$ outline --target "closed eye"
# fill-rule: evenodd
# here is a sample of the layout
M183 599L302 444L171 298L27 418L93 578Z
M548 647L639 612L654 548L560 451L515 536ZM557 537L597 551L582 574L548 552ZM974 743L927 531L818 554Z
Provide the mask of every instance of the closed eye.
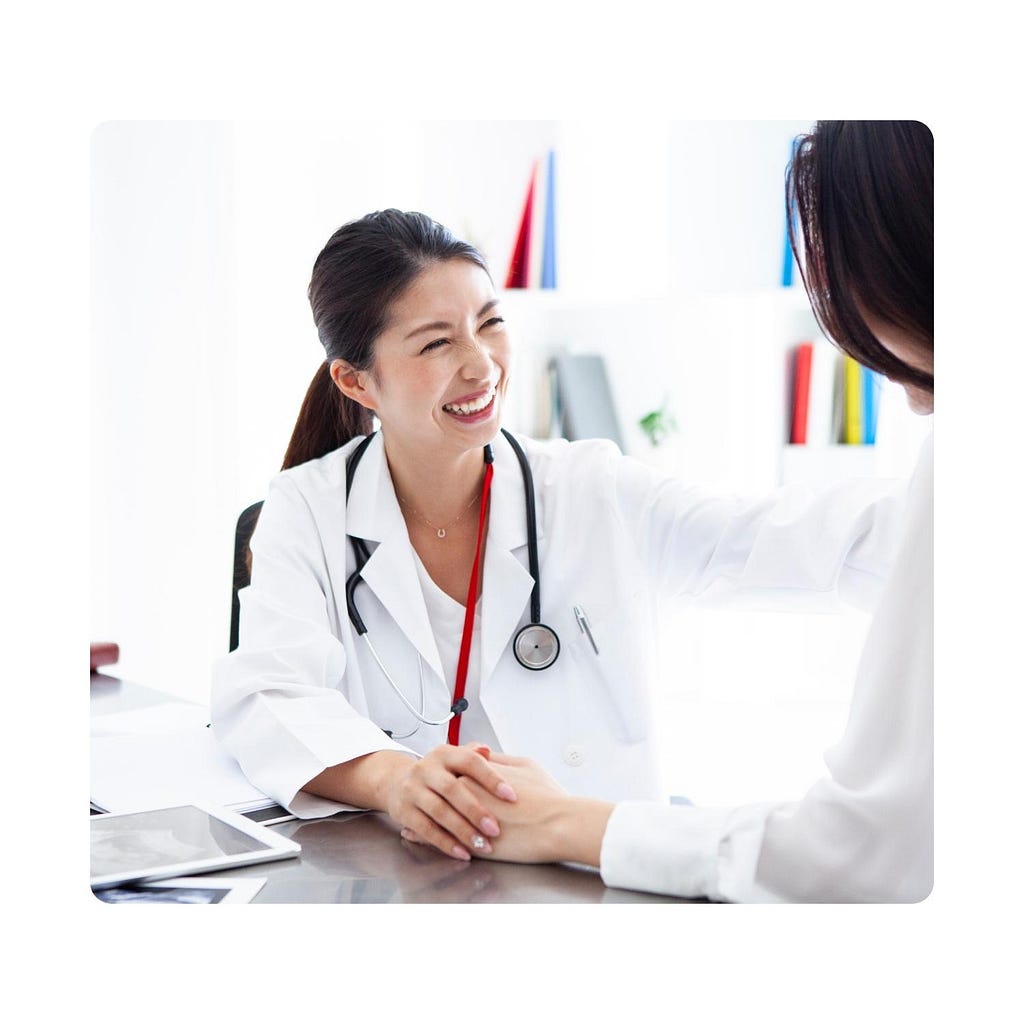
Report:
M442 338L431 342L422 349L420 354L423 354L429 351L439 348L439 347L448 343L448 339Z
M499 324L504 323L504 318L499 316L495 316L487 320L482 326L482 328L493 326Z

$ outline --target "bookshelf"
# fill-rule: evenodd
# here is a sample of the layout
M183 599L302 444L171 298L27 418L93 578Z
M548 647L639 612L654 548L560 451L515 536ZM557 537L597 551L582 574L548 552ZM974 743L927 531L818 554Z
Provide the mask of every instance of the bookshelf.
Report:
M780 286L784 255L783 176L794 135L810 128L810 122L624 123L536 122L489 128L489 140L515 158L500 171L507 198L503 212L490 211L490 233L479 237L498 283L504 282L520 221L531 167L552 147L557 153L558 288L503 288L502 293L516 352L508 415L511 428L544 438L549 430L547 365L559 353L597 354L605 358L627 453L718 488L752 493L793 481L828 484L852 474L908 474L913 464L912 444L891 443L893 433L908 432L899 403L880 424L878 442L873 451L850 452L847 444L800 451L789 445L787 354L797 342L821 338L798 274L790 287ZM667 401L679 431L660 448L652 448L637 423ZM473 127L446 126L445 146L470 145ZM486 219L481 209L462 218L481 225Z
M549 436L547 366L552 357L563 352L600 354L605 360L627 452L651 464L721 490L752 493L795 482L825 487L851 476L907 476L931 421L911 414L900 388L883 380L880 393L876 444L788 444L790 425L788 355L795 343L819 335L805 296L782 288L727 293L641 299L611 295L599 302L563 291L508 290L501 293L514 345L513 374L509 393L508 422L510 428L538 437ZM639 427L639 420L667 400L678 429L665 446L653 449Z

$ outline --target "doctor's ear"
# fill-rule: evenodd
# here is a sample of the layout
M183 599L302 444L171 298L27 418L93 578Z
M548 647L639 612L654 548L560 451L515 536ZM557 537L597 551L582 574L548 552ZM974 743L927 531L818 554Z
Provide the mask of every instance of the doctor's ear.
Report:
M357 370L344 360L336 359L331 362L330 369L330 375L336 387L347 397L368 409L375 412L375 405L369 392L365 386L366 375L364 371Z

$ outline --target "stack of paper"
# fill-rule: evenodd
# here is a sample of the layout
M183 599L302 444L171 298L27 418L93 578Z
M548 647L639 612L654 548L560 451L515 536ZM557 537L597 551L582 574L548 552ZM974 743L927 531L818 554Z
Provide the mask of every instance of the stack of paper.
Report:
M275 805L273 801L249 783L232 757L224 751L207 724L209 720L206 707L180 702L170 702L149 707L94 717L91 724L92 768L90 799L94 806L106 812L120 812L196 803L211 803L242 812Z

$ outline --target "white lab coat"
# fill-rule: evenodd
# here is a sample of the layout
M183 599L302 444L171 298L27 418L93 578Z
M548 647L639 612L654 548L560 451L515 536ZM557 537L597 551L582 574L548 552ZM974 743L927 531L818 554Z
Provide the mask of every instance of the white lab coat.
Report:
M608 886L736 901L920 901L931 892L933 873L933 439L927 437L909 492L905 527L891 579L878 604L859 664L847 727L841 741L825 756L829 775L815 784L800 802L750 805L733 808L673 807L627 801L616 806L607 825L600 856L601 876Z
M537 507L543 621L561 638L561 655L546 671L526 671L514 658L510 641L530 616L524 483L512 448L500 435L493 444L495 459L481 606L480 701L505 752L537 759L572 793L615 800L662 797L652 736L649 687L654 675L656 602L684 596L811 609L836 608L843 599L870 607L889 568L902 511L902 487L862 480L826 499L796 487L757 501L711 496L622 455L610 441L521 441L532 467ZM302 818L332 814L345 806L299 790L325 768L377 750L394 749L423 754L446 740L446 726L426 727L399 743L383 732L405 733L416 724L381 675L346 614L345 582L355 565L348 534L364 538L371 552L356 594L357 606L381 659L416 707L422 667L426 718L441 719L451 705L411 548L378 434L363 455L346 508L344 461L359 439L325 456L279 474L273 481L252 540L252 584L241 591L240 647L214 666L211 724L254 785ZM575 620L573 605L583 606L600 653L596 654Z

